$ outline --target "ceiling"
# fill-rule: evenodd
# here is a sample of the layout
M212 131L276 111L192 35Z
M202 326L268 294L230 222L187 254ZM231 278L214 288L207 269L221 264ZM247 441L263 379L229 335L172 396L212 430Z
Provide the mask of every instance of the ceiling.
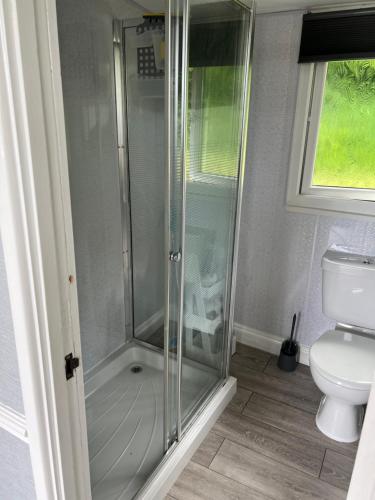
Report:
M351 0L341 0L339 3L338 0L255 0L257 13L263 13L278 12L292 10L305 10L316 9L321 10L326 7L338 9L346 8L375 7L375 0L371 1ZM165 7L164 0L104 0L110 7L115 17L125 19L140 18L145 12L162 12ZM215 3L221 0L190 0L190 4L206 4ZM241 0L248 4L250 0Z

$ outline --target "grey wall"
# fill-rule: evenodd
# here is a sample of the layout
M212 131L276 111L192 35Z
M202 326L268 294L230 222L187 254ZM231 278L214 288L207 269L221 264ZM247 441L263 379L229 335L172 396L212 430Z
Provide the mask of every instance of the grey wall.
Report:
M0 350L1 354L0 373L0 403L20 413L24 412L17 357L9 298L8 286L1 238L0 241ZM31 465L28 445L21 441L4 430L0 428L0 500L32 500L35 496Z
M0 496L1 500L32 500L36 498L30 458L29 447L27 444L0 428Z
M124 278L123 273L121 219L114 99L114 91L112 15L103 2L87 0L57 0L58 21L65 117L68 146L71 195L80 318L83 363L85 372L125 342L124 293Z
M276 335L288 336L294 311L301 311L302 315L299 331L300 341L309 346L327 329L335 324L323 315L321 304L321 276L320 263L322 255L330 244L337 243L354 246L361 252L375 252L375 224L366 220L290 213L286 209L286 187L289 164L289 155L298 80L298 67L297 62L302 13L295 12L278 14L259 15L256 20L254 51L253 77L247 167L244 189L236 299L236 321L248 327Z
M10 306L7 280L2 243L0 238L0 350L1 354L0 373L0 402L12 408L21 413L24 412L18 365L17 355L13 329L13 325Z

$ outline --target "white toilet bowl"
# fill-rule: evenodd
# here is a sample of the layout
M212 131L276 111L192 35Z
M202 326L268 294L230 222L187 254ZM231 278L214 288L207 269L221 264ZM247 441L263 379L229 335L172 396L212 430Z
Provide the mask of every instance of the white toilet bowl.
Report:
M316 423L321 432L333 439L342 442L352 442L359 439L364 412L363 405L367 403L375 370L375 338L338 329L326 332L314 343L310 350L310 367L313 379L323 394L316 418Z

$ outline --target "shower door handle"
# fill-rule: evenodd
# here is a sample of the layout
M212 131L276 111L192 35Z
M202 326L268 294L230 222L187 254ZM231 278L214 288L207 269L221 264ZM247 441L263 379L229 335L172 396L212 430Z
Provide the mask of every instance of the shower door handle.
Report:
M169 259L172 263L173 262L177 263L181 261L182 253L181 249L177 251L170 251L169 254Z

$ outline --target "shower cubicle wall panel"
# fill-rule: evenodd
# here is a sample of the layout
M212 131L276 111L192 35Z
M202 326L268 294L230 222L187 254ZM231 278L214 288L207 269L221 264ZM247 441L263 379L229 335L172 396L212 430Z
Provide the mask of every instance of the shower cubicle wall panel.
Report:
M164 72L155 70L157 74L152 76L142 75L139 67L140 51L149 49L153 42L150 32L138 33L135 27L125 29L125 51L127 102L127 122L132 125L128 129L129 166L133 276L134 324L134 334L137 339L148 340L163 347L164 299L164 251L165 162L164 109ZM131 23L133 26L142 24L143 20L139 19Z
M122 245L120 191L117 148L113 48L113 14L104 1L74 0L57 0L59 39L68 153L79 305L83 364L85 373L125 343L124 280Z

